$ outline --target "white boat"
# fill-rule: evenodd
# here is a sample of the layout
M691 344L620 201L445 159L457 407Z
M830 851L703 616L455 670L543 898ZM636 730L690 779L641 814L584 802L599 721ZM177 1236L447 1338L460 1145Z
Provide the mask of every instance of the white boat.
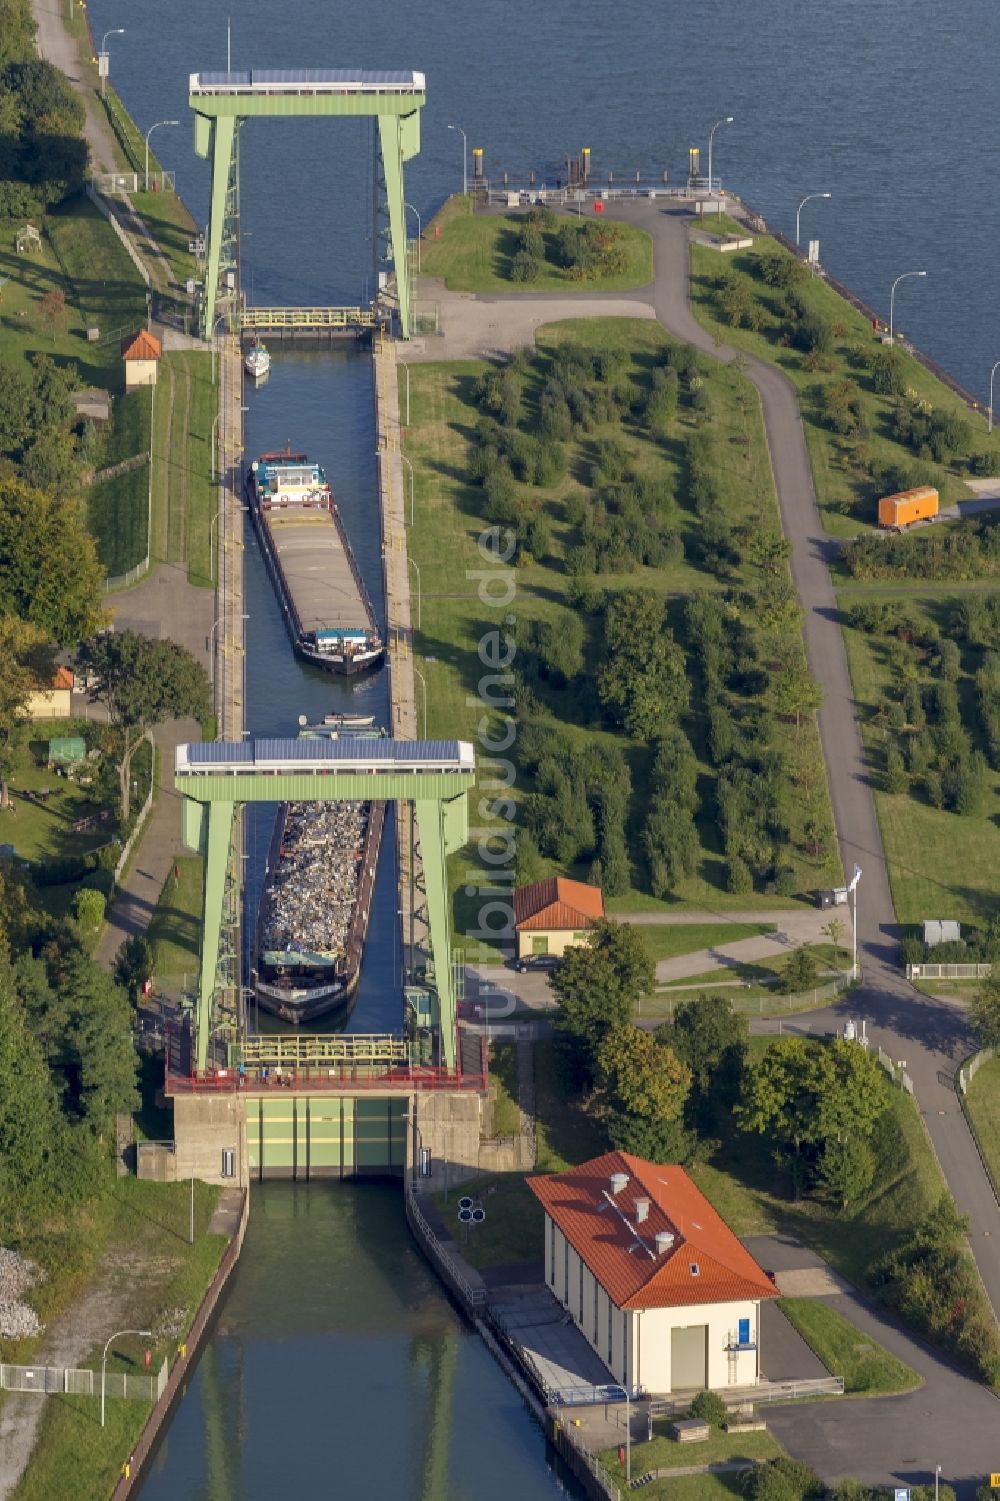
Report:
M244 365L247 374L256 380L262 378L268 373L270 366L270 355L265 345L257 340L248 350L245 356Z

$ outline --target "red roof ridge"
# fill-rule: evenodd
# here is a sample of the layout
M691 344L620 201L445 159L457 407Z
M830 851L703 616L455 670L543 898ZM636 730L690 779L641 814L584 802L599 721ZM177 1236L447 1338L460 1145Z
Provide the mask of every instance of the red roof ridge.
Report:
M158 337L149 330L144 328L122 340L122 355L124 359L159 359L162 353L162 344Z
M514 890L514 913L516 926L521 927L528 925L575 928L589 925L605 916L603 896L600 888L565 877L551 877ZM548 922L537 922L544 915Z

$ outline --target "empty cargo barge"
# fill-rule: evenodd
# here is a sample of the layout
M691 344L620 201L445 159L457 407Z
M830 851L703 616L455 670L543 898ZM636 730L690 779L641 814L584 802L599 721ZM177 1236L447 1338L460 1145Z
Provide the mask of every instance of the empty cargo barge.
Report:
M306 660L338 674L355 675L380 665L384 650L371 603L323 468L298 453L265 453L251 465L246 484L248 502L267 565L277 591L294 648Z

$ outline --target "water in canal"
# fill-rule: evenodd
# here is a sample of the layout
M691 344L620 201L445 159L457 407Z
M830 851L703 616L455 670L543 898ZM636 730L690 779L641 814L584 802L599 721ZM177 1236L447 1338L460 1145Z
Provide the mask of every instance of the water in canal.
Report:
M678 181L691 144L706 148L710 123L734 115L715 137L715 169L778 227L794 232L796 204L809 191L834 195L804 210L803 232L820 238L823 262L885 316L891 281L905 269L927 269L928 279L903 285L896 323L983 398L1000 341L992 294L1000 229L1000 196L982 189L1000 148L994 85L1000 14L993 0L970 0L958 10L931 0L828 0L822 7L789 0L692 6L577 0L483 0L463 8L445 0L405 6L386 0L245 0L237 7L224 0L90 0L94 32L126 26L111 42L112 76L143 130L161 119L186 122L158 132L156 146L200 223L207 211L207 168L193 157L186 99L188 72L225 66L227 14L233 14L233 66L417 67L428 75L420 157L407 168L407 198L424 220L461 179L461 125L486 152L487 172L539 170L553 181L565 155L590 145L596 174L667 170ZM409 1243L397 1188L273 1184L256 1189L247 1245L217 1332L177 1413L143 1497L261 1498L355 1494L443 1500L516 1494L529 1501L557 1491L540 1436L484 1348L464 1330ZM244 285L256 302L354 302L372 293L370 125L340 122L253 123L242 132ZM247 453L291 441L327 466L374 598L381 599L368 363L354 354L279 355L265 386L248 394ZM297 717L348 708L385 712L382 682L345 685L296 664L251 535L247 534L248 719L251 732L292 733ZM388 829L354 1028L399 1025L392 831ZM258 883L269 832L255 820L248 842L250 896Z

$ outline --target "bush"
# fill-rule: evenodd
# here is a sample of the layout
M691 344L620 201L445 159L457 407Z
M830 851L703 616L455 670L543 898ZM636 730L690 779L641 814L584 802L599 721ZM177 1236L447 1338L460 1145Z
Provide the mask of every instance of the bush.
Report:
M525 283L537 280L541 273L543 264L541 259L524 249L516 251L510 262L510 280L519 283Z
M692 1402L689 1411L689 1417L710 1423L713 1427L721 1427L728 1418L728 1410L724 1401L715 1391L704 1390L698 1393Z

